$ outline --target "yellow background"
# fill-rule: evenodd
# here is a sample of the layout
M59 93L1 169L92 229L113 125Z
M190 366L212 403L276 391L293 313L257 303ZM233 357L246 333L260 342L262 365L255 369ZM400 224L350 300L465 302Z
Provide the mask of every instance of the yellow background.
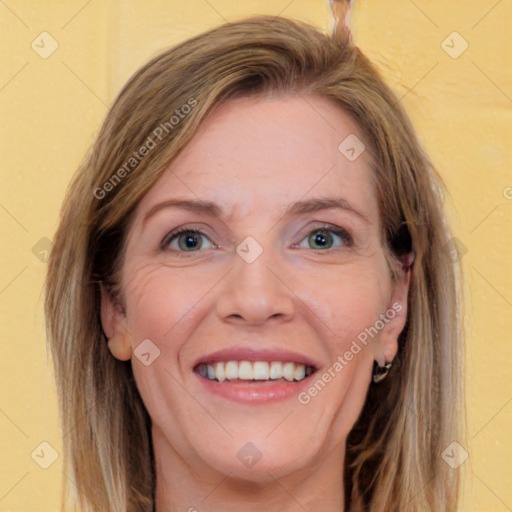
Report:
M0 219L3 238L0 280L0 305L3 337L0 347L0 432L1 438L0 511L58 511L62 473L61 456L47 469L42 469L30 455L45 440L61 454L61 438L52 368L45 349L42 284L46 269L45 250L57 227L58 214L67 184L94 137L110 105L122 85L141 64L163 48L224 22L255 13L289 16L308 21L328 32L333 24L327 0L239 1L235 0L133 1L22 1L8 0L0 3L0 79L2 188L0 194ZM466 326L467 330L468 461L467 459L463 511L503 511L512 509L511 440L512 390L510 372L512 357L511 225L512 193L511 159L512 121L512 51L510 41L512 6L509 0L355 0L350 19L354 41L375 62L408 111L426 149L441 172L450 192L446 205L461 247L468 249L463 258L467 296ZM445 53L441 43L455 30L470 46L456 59ZM47 31L58 44L57 50L45 59L31 47L50 49L51 40L39 34ZM446 42L457 50L463 43L459 36L452 36Z

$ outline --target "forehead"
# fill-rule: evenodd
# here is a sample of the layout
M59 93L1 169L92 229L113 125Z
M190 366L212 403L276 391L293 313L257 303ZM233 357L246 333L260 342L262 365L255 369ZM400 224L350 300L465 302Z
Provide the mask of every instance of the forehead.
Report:
M373 220L378 218L377 205L367 149L355 161L346 157L344 140L365 142L356 122L331 100L316 96L294 96L267 98L240 98L223 103L204 123L197 134L172 163L169 168L142 200L138 210L146 211L156 203L176 197L211 201L220 205L226 212L226 221L250 215L278 215L280 210L295 201L318 197L342 196Z

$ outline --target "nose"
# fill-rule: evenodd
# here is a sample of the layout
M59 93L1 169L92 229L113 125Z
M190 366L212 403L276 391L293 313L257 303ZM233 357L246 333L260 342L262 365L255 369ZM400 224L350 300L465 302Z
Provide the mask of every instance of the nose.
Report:
M227 275L223 282L216 306L218 315L223 321L234 322L244 322L253 326L261 325L271 318L279 319L283 322L288 321L292 318L295 311L296 298L291 283L287 283L287 274L277 263L270 250L264 250L255 261L249 263L235 253L233 268Z

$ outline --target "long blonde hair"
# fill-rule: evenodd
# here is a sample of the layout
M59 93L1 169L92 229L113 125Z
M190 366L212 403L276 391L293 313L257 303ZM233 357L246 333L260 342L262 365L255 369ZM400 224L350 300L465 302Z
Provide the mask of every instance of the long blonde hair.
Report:
M62 506L73 502L78 510L154 511L155 473L149 417L137 389L129 362L121 362L110 355L100 321L100 281L106 285L114 297L119 296L118 274L122 264L124 240L135 207L216 107L235 96L316 94L333 100L358 122L372 157L385 246L391 259L413 249L416 257L412 272L407 323L399 339L399 350L388 378L380 384L370 386L364 408L348 438L344 471L346 509L354 512L425 511L456 510L460 482L459 469L452 469L440 455L452 441L464 442L462 367L462 344L460 276L442 209L444 186L421 146L397 98L357 46L341 43L339 30L335 40L306 23L279 17L257 16L218 27L188 40L156 56L133 75L117 97L92 148L75 175L65 198L50 258L46 284L45 310L48 342L54 361L63 436L64 470ZM140 147L150 148L141 157Z

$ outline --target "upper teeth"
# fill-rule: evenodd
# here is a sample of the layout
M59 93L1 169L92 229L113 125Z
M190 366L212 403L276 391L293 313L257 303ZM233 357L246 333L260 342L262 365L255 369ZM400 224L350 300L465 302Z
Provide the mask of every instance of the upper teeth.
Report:
M245 380L263 380L284 378L289 381L300 381L315 370L311 367L291 362L283 362L277 361L273 362L259 361L228 361L226 362L218 362L210 364L201 363L198 367L198 371L202 376L212 380L216 379L221 382L227 379L230 380L236 379Z

